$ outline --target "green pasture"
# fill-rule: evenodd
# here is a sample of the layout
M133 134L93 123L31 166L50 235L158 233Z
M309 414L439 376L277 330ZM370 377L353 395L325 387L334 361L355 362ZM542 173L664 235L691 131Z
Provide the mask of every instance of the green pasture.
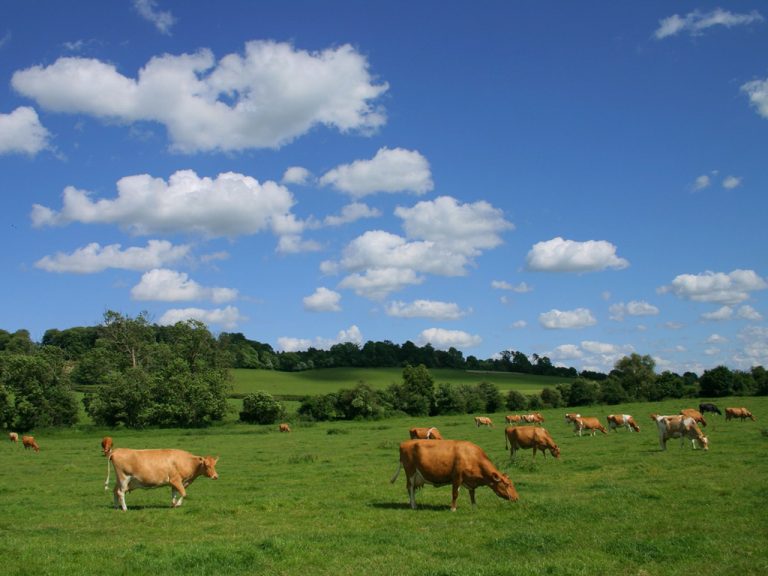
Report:
M639 434L623 431L580 439L563 420L564 409L544 411L545 425L562 449L560 461L520 452L513 463L504 448L503 413L493 414L495 429L475 428L471 415L420 419L402 418L373 422L294 424L292 434L279 434L275 427L230 423L203 430L104 430L85 425L73 430L34 430L42 450L37 455L5 440L0 445L0 569L6 575L140 574L415 575L675 575L768 574L768 459L768 398L719 399L718 405L747 405L758 421L726 421L713 415L706 429L712 449L694 451L672 439L666 452L661 452L649 412L672 413L698 402L682 401L581 409L582 414L604 417L610 412L633 413L643 429ZM503 502L489 488L478 488L476 510L462 489L457 512L450 512L450 487L426 487L417 494L418 510L410 510L402 471L395 484L389 483L398 463L398 445L411 425L438 426L445 437L467 439L479 444L514 482L521 497L518 503ZM183 507L171 510L169 487L128 493L128 513L112 509L112 494L103 490L108 465L98 446L103 434L112 435L117 446L137 448L171 447L220 456L218 482L201 477L190 486Z

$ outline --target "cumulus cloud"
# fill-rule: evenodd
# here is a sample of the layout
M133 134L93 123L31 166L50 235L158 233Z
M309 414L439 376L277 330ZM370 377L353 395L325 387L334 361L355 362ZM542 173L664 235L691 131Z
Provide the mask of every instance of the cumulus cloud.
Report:
M365 218L375 218L381 216L381 212L377 209L371 207L363 203L358 202L354 202L343 206L341 214L328 216L323 220L323 224L327 226L338 226L350 223Z
M701 318L704 320L711 321L721 321L730 320L733 315L733 308L730 306L722 306L717 310L710 312L701 314Z
M750 100L751 105L756 109L758 114L764 118L768 118L768 79L764 80L756 80L745 83L741 87L741 91L746 93Z
M695 10L683 16L676 14L659 21L659 26L654 34L657 39L663 39L683 33L687 33L692 36L700 35L709 28L716 26L722 26L728 28L747 25L757 22L761 22L765 19L756 10L746 14L739 14L718 8L712 11L705 13Z
M658 315L660 310L656 307L644 301L631 301L628 303L618 303L610 306L609 310L611 319L619 321L623 320L626 315L633 316L645 316Z
M530 292L534 289L526 283L524 281L514 285L506 281L501 281L495 280L491 282L491 287L498 290L511 291L518 293L525 293Z
M707 271L701 274L685 274L679 275L668 285L660 287L657 291L661 293L672 293L683 299L701 302L711 302L731 305L740 303L748 299L751 292L768 288L768 283L752 270L737 269L729 273Z
M33 108L21 106L8 114L0 114L0 155L10 153L19 153L33 155L49 147L50 134L40 121L37 113Z
M114 65L94 59L71 57L59 59L49 66L37 66L14 72L11 85L49 111L92 115L101 119L129 124L136 122L158 122L166 127L173 149L187 153L216 150L233 151L254 148L279 148L320 124L343 132L356 131L370 134L385 123L385 114L372 103L389 88L386 83L375 84L369 73L367 60L349 44L318 52L297 51L291 44L269 41L252 41L245 44L244 55L231 53L217 61L211 51L204 49L192 54L154 56L133 78L121 74Z
M692 187L694 191L698 191L707 188L711 185L711 179L709 175L701 175L696 178Z
M145 247L131 247L123 250L120 244L107 245L102 247L99 243L91 243L69 254L58 252L52 256L46 256L36 262L35 267L51 272L87 274L100 272L110 268L141 271L164 266L175 263L187 257L190 251L190 245L183 245L175 246L170 242L162 240L150 240Z
M572 344L560 345L546 355L553 361L567 363L573 360L580 360L585 369L590 369L607 372L611 370L617 361L634 351L632 345L625 345L594 341L582 341L578 345Z
M608 268L621 269L630 266L628 261L616 255L616 247L609 242L592 240L583 242L578 242L557 237L551 240L539 242L534 245L527 255L527 269L534 271L563 272L587 272L603 270Z
M158 10L156 0L133 0L134 9L146 20L153 24L158 31L166 35L170 35L170 28L175 24L176 20L170 11L166 11Z
M550 311L539 315L539 322L544 328L551 329L567 329L588 327L596 324L596 320L589 309L582 308L569 311L563 311L556 309Z
M312 180L312 175L310 171L305 168L298 166L288 167L284 173L281 181L285 184L306 185Z
M730 175L725 178L722 183L723 188L731 190L736 188L740 186L742 181L742 178Z
M231 306L226 307L209 310L197 308L173 309L166 311L157 322L161 325L171 325L189 320L196 320L202 322L207 325L216 325L228 330L236 328L239 324L248 318L241 316L238 308Z
M200 177L192 170L182 170L173 174L167 181L144 174L122 178L117 183L117 198L93 200L90 193L71 186L65 187L61 211L34 204L31 216L34 227L65 225L73 222L114 224L140 235L167 233L188 233L211 237L230 237L253 234L268 230L278 235L300 233L303 226L290 211L295 202L293 196L285 187L270 181L262 183L251 177L231 172L219 174L215 179Z
M389 193L406 192L421 194L431 191L434 187L428 162L419 152L406 150L401 148L389 149L385 147L380 149L373 159L356 161L350 164L342 165L324 174L320 179L320 184L329 185L356 198L377 193Z
M321 250L322 246L317 241L311 240L306 240L301 237L302 236L289 234L280 237L277 248L276 247L277 252L285 254L296 253L315 252Z
M215 287L204 287L188 277L186 273L165 269L153 269L143 274L141 281L131 289L131 296L134 300L163 301L171 302L180 301L210 300L217 304L233 300L238 297L238 291L234 289Z
M330 339L319 337L312 339L289 337L279 337L277 340L277 349L286 352L295 352L305 350L311 347L318 349L326 350L337 344L351 343L359 345L363 345L363 337L361 332L356 325L352 325L348 330L340 330L335 339Z
M419 345L431 344L435 349L445 350L453 347L459 349L469 348L477 346L482 343L482 338L478 335L473 335L463 331L457 330L449 330L438 328L429 328L421 332L416 340Z
M303 298L303 305L306 310L314 312L336 312L341 311L340 303L341 297L339 293L324 287L318 287L312 295Z
M454 320L462 317L468 313L462 310L456 303L419 299L409 303L398 301L391 302L386 308L386 313L390 316L408 318L429 318L437 320Z
M737 312L737 316L741 319L752 321L760 321L764 318L758 311L751 306L747 305L744 305L739 308Z

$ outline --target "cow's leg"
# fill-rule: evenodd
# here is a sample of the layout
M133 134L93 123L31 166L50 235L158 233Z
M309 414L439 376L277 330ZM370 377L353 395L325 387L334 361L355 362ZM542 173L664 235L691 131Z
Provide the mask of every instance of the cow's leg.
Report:
M410 506L414 510L416 509L415 492L415 475L412 477L407 477L407 489L409 494Z
M461 485L461 481L459 477L453 480L452 489L452 494L451 511L454 512L456 511L458 495L459 495L459 489ZM473 492L474 491L470 490L470 497L474 503L474 497Z
M186 496L185 488L180 478L172 478L170 482L172 489L172 507L178 507L182 505L183 498Z
M130 490L129 485L130 481L130 477L117 478L114 490L114 498L115 508L119 506L124 512L127 511L127 507L125 499L125 494Z
M470 498L471 504L473 509L475 509L477 505L476 506L475 492L475 488L470 488L469 491Z

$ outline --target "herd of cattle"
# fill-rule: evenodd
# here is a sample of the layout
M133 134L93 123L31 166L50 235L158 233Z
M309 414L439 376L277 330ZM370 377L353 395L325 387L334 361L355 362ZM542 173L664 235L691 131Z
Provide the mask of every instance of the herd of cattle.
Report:
M395 482L401 469L405 470L407 488L411 508L416 509L415 491L426 484L437 486L452 485L451 511L455 511L460 486L468 489L471 503L475 506L475 489L487 485L501 498L511 501L518 501L518 493L508 476L499 471L481 447L467 440L445 440L436 427L414 427L409 430L410 439L399 444L400 460L391 482ZM186 489L198 476L219 479L215 467L219 457L194 455L179 449L142 449L114 448L112 437L103 437L102 452L107 459L107 477L103 488L109 489L110 463L115 472L114 507L127 511L125 494L137 488L171 487L171 507L179 507L186 496ZM678 415L650 415L657 427L661 449L665 450L669 438L681 438L681 447L690 439L694 449L699 445L707 451L709 442L699 426L706 426L705 412L723 414L713 403L701 403L698 409L682 409ZM532 449L534 459L537 450L548 451L556 458L560 458L560 449L543 426L544 418L540 413L506 416L505 445L513 459L518 449ZM585 430L593 437L597 431L607 434L607 430L597 418L569 412L565 417L565 423L574 425L574 432L581 436ZM610 431L622 427L639 433L640 428L632 416L611 414L606 419ZM726 408L725 419L756 420L748 409L740 408ZM24 435L21 439L25 449L41 451L34 437ZM477 416L474 425L493 428L493 422L489 417ZM18 443L19 433L9 432L10 442ZM279 432L291 432L287 423L279 426Z

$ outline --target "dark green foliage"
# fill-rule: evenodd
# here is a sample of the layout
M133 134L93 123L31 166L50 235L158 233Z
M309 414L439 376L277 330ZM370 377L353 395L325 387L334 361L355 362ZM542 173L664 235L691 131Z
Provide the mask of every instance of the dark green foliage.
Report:
M731 395L733 390L733 374L730 369L724 366L719 366L711 370L706 370L702 375L699 382L702 396L709 397L719 397Z
M376 391L366 384L360 383L355 388L340 390L337 396L336 408L337 412L342 419L351 420L359 419L378 418L384 417L390 412L391 408L386 401L383 395Z
M607 379L602 381L598 384L599 388L599 402L606 404L613 405L625 402L628 398L628 394L616 377L610 377Z
M243 399L243 409L239 415L241 421L249 423L262 424L273 424L283 417L284 411L282 405L269 394L263 391L259 391L248 395Z
M492 413L498 411L504 407L504 403L500 392L497 386L491 383L485 382L480 382L475 388L477 395L482 399L483 405L482 411Z
M307 396L302 400L297 413L303 418L316 421L327 421L334 420L337 416L336 408L337 398L335 394L323 394L325 395Z
M435 404L434 381L426 367L422 364L416 367L406 366L403 370L403 383L390 386L388 392L391 396L393 408L413 416L423 416L431 414Z
M540 397L541 403L543 408L557 408L563 406L564 404L562 396L559 391L559 390L546 387L541 390Z
M506 402L506 407L511 411L525 410L528 406L528 399L525 395L518 391L514 390L510 390L507 395Z
M570 386L569 394L567 398L567 406L588 406L597 403L599 391L598 384L580 378L573 382Z

